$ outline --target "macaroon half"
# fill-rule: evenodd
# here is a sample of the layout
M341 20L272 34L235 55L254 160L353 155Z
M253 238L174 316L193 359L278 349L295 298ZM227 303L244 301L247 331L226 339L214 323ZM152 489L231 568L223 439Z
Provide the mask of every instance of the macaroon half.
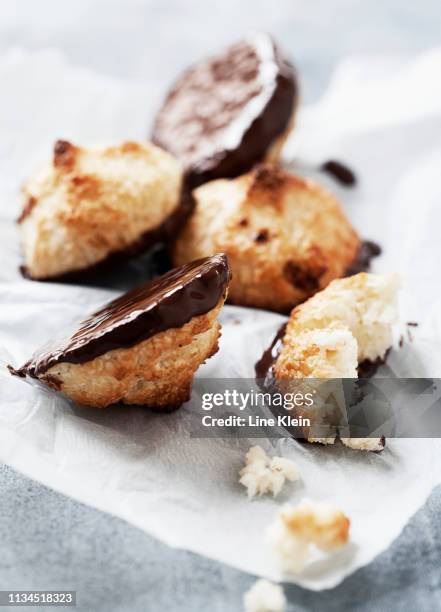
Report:
M196 261L174 270L112 301L83 321L74 332L49 348L39 351L19 369L8 366L12 374L23 377L29 376L66 395L81 405L101 408L119 402L126 404L139 404L162 410L170 410L176 408L189 399L193 376L198 367L218 350L220 327L217 317L226 297L230 274L226 256L219 254L212 257Z
M282 347L273 367L275 378L357 378L359 366L366 362L374 363L383 361L393 343L393 330L398 318L397 299L399 280L397 274L381 275L360 273L347 278L335 280L325 289L294 309L291 314L282 341Z
M280 330L273 343L256 365L256 376L263 388L293 390L293 384L297 380L300 386L295 389L314 393L315 400L312 407L302 416L310 416L317 429L317 425L323 425L322 430L326 430L329 416L333 424L335 417L327 414L322 401L329 394L329 387L323 384L325 379L354 379L365 376L367 370L371 376L378 366L385 361L394 339L394 330L398 321L397 293L400 284L397 274L381 275L360 273L348 278L334 280L328 287L294 309L286 325ZM384 437L349 438L340 436L344 445L358 450L379 451L383 450L385 443ZM324 444L333 444L336 438L334 426L327 437L312 437L310 429L304 427L304 433L309 442L318 442ZM346 400L341 395L343 409ZM339 395L336 386L332 393ZM322 386L325 397L321 397Z

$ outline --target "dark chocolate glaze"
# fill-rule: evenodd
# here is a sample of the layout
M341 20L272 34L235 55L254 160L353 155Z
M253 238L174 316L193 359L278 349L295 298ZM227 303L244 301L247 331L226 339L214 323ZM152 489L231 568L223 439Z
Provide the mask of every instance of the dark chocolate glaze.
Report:
M255 363L255 370L256 380L258 380L260 385L266 389L272 388L274 384L274 377L272 372L272 368L279 354L283 344L283 338L285 334L287 323L283 323L279 328L271 344L263 353L260 359Z
M95 283L101 274L113 269L122 263L147 251L157 244L168 242L185 222L194 210L195 204L187 176L184 176L179 205L175 209L160 225L145 232L133 243L120 250L109 253L106 258L86 268L67 272L55 276L34 278L29 272L26 266L20 266L20 272L26 279L47 282Z
M330 175L334 178L341 184L348 186L353 186L357 184L357 179L355 173L348 167L344 164L336 160L329 160L320 165L319 170L320 170Z
M258 34L231 46L216 56L202 61L186 71L173 85L156 117L152 136L153 142L172 153L182 161L188 172L193 187L216 178L232 178L248 171L257 163L264 159L272 143L288 128L298 101L298 86L295 70L270 37L265 34ZM250 100L254 102L253 109L249 104Z
M373 360L366 359L359 364L357 370L358 378L363 379L368 379L373 377L376 373L379 367L385 364L390 351L390 347L383 358L378 357L377 359Z
M382 251L381 247L377 243L367 240L362 242L354 262L350 265L345 274L346 277L354 275L361 272L365 272L370 269L371 261L374 258L380 255Z
M129 292L114 300L82 322L77 330L69 337L47 350L37 353L23 366L17 370L9 368L14 375L38 377L58 362L81 363L89 361L111 350L130 347L170 328L178 328L190 321L193 317L205 314L215 307L225 295L231 276L226 255L218 254L211 257L204 258L175 269L160 277Z

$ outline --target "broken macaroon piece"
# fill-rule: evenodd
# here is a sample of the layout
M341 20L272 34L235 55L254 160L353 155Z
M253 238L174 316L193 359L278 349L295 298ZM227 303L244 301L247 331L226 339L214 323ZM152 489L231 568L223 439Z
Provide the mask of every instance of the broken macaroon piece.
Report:
M275 498L282 489L286 481L292 482L300 478L299 470L294 462L288 459L281 457L269 457L261 446L252 446L246 455L245 467L240 472L240 477L239 481L247 490L249 500L257 495L261 496L266 493L272 493Z
M327 504L303 499L296 507L286 506L279 512L275 521L267 530L266 540L282 571L289 573L298 573L302 571L310 558L311 546L314 546L321 551L328 553L338 550L348 543L349 536L350 520L343 512Z
M174 265L180 265L195 258L223 251L228 255L233 274L228 299L235 304L285 312L327 286L333 279L344 276L356 259L361 247L360 239L344 213L338 201L329 193L310 181L293 175L273 166L262 164L249 173L232 180L217 180L204 185L193 192L196 203L194 212L184 226L172 250Z
M198 367L218 350L220 327L217 317L226 297L230 274L226 256L219 254L183 266L129 292L111 302L82 322L72 335L35 355L19 369L9 368L11 373L22 377L29 376L63 393L78 403L87 406L102 408L118 402L143 405L164 411L176 408L189 399L193 376Z
M396 274L380 275L360 273L348 278L335 280L326 288L293 310L283 335L278 354L271 365L273 378L278 383L295 379L328 379L355 378L368 366L371 371L384 362L393 343L395 326L398 321L397 294L400 280ZM341 438L343 444L353 449L376 451L383 450L385 443L383 436L376 438ZM334 437L324 438L308 437L309 442L334 443Z
M357 370L366 360L371 363L384 360L393 343L393 331L398 319L397 296L399 285L399 277L395 274L379 275L360 273L347 278L334 280L328 287L294 309L287 324L280 352L274 365L274 375L279 378L344 378L357 377Z
M82 279L85 274L98 268L133 256L147 250L156 243L167 240L191 210L193 201L184 179L180 162L158 147L147 143L129 142L105 148L87 148L74 145L66 141L59 141L55 144L52 163L26 183L23 190L24 202L22 212L18 220L24 257L23 275L36 280L69 280Z

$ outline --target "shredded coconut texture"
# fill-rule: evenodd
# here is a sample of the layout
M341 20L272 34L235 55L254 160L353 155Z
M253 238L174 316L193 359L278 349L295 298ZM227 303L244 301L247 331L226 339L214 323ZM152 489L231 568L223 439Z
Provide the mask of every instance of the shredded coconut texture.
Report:
M300 478L299 470L294 462L288 459L281 457L269 457L261 446L252 446L246 455L245 466L240 472L240 477L239 481L247 490L249 500L257 495L261 496L266 493L272 493L274 497L279 494L286 481L294 481Z
M303 500L297 507L287 506L282 509L277 516L276 520L269 528L267 532L267 542L270 547L282 570L288 573L298 573L303 570L308 561L312 545L324 552L331 552L340 548L348 542L350 522L343 512L328 505L307 500Z
M254 583L252 587L244 594L244 606L245 612L285 612L287 601L282 588L278 585L263 579L260 579Z
M385 442L383 437L378 437L374 438L341 438L342 443L346 446L352 449L364 451L381 452L384 448Z

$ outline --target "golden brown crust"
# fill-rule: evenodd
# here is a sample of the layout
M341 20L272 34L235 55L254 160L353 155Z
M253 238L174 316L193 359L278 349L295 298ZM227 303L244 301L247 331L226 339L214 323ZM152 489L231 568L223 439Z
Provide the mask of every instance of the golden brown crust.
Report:
M213 181L195 190L194 195L197 203L195 213L187 223L173 248L174 265L180 265L193 259L219 252L226 252L234 275L228 296L232 303L285 312L327 285L331 280L343 275L356 256L360 243L357 235L334 197L309 181L287 173L273 166L261 165L251 172L236 179Z
M218 339L220 335L220 326L216 319L224 300L222 299L217 306L206 314L193 318L183 327L162 332L130 348L110 351L92 360L81 364L59 363L50 368L47 372L39 377L41 381L53 388L62 392L81 405L102 408L118 402L145 405L156 409L165 410L176 408L189 399L193 376L198 367L218 350Z
M276 520L267 531L267 540L282 570L287 573L297 573L303 570L310 559L311 547L314 546L323 551L329 553L342 547L348 542L349 536L350 520L343 512L326 504L315 502L305 499L296 506L285 506L278 514Z
M357 374L357 343L350 331L342 326L336 325L329 329L317 329L307 330L291 327L287 331L283 339L282 348L273 368L275 379L284 380L308 378L324 379L331 378L355 378Z
M296 508L291 511L284 511L281 515L281 519L288 531L295 537L314 544L320 549L328 551L338 549L347 543L349 535L350 521L342 511L319 504L305 501Z
M30 215L33 209L37 204L37 200L34 196L29 196L24 201L22 210L18 218L17 219L17 223L20 224Z
M78 148L69 142L62 140L57 140L54 146L53 159L53 166L61 172L69 172L73 170L75 166L77 156L80 152Z
M182 182L182 172L180 164L167 153L147 143L126 142L120 145L99 149L88 149L76 146L66 141L59 141L55 144L52 165L28 182L24 189L24 209L19 219L27 274L33 278L48 278L91 267L113 254L129 249L148 232L157 228L176 210L180 201Z

